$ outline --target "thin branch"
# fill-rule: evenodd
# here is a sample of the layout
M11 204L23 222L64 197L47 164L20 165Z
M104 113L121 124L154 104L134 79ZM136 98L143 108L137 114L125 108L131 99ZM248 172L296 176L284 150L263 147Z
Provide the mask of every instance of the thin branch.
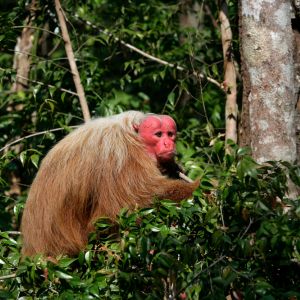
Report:
M187 176L181 172L179 172L179 177L185 181L189 183L193 183L194 181Z
M66 53L68 58L71 70L73 77L73 79L76 89L80 103L83 115L85 121L87 121L91 119L90 114L83 87L81 83L80 76L77 67L73 50L66 23L64 13L59 0L55 0L55 7L59 21L60 26L65 46Z
M78 97L78 94L74 92L63 88L59 88L55 86L48 84L35 80L26 78L20 75L16 75L18 74L14 75L18 78L26 79L27 80L33 83L36 83L40 85L46 86L50 88L55 88L63 92L66 92L67 93Z
M136 47L125 42L124 41L117 38L115 38L115 40L120 42L121 44L130 49L134 51L151 60L163 65L167 66L171 68L174 68L180 71L185 71L187 72L188 70L178 65L173 64L149 54L141 50ZM220 88L222 88L221 84L219 82L212 78L208 77L203 74L199 72L193 71L192 74L196 77L201 79L205 79L210 82L216 85Z
M9 235L21 235L21 232L19 231L5 231L5 233L7 233Z
M13 145L17 144L26 139L30 139L29 138L45 134L52 132L64 130L67 128L55 128L53 129L47 130L40 132L34 133L20 138L12 142L5 145L4 147L0 148L0 152L1 152L10 147ZM69 128L76 128L79 126L69 126Z
M117 42L118 42L127 48L131 50L140 54L140 55L165 66L172 68L174 68L179 71L188 72L189 70L183 67L176 64L171 63L156 57L152 55L147 53L140 49L122 40L117 37L113 36L113 34L96 26L89 21L85 20L81 18L76 14L75 13L75 17L79 19L83 22L102 33L112 38ZM193 75L198 78L202 79L206 79L208 81L212 83L221 89L223 89L223 88L222 84L218 82L218 81L199 72L193 71L192 74Z
M240 238L239 237L240 241L243 237L244 239L244 237L247 233L254 222L252 218L250 217L249 223L247 227L243 233L242 234Z
M225 229L226 228L223 214L223 207L221 202L220 207L220 212L222 224L222 228Z
M12 274L0 276L0 281L5 281L3 280L15 278L17 277L17 274L16 273L12 273Z
M236 73L233 55L232 52L232 33L228 16L228 9L226 0L220 0L220 8L219 17L221 24L221 31L223 52L224 64L224 83L223 83L226 93L226 105L225 109L226 127L225 139L234 141L236 144L237 140L237 92Z

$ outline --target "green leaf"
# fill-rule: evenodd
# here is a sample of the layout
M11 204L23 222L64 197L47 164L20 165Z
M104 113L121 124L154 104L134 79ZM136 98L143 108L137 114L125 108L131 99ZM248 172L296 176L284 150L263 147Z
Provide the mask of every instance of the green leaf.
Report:
M246 177L247 176L249 176L253 178L257 178L258 173L257 168L258 170L258 164L250 157L246 156L239 161L237 165L237 173L240 179L242 179Z
M63 268L67 268L69 266L75 261L77 261L77 258L63 258L59 260L58 265Z
M88 265L90 265L92 258L92 252L91 251L87 251L84 256L85 257L85 261L86 261Z
M21 162L24 167L27 157L27 151L22 151L19 156Z
M263 210L267 212L271 211L270 210L262 201L258 201L257 203L259 207Z
M70 275L64 272L60 271L56 271L55 273L57 277L63 279L68 280L73 279L73 276Z
M40 157L38 154L34 154L30 156L30 159L33 164L37 169L38 167L38 165Z

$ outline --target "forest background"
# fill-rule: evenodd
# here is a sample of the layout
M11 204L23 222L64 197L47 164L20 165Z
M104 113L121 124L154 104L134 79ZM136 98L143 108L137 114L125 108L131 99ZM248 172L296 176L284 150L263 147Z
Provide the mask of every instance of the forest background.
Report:
M299 193L300 180L298 131L300 127L298 105L300 50L298 1L204 1L141 1L96 0L80 1L1 1L0 92L0 298L9 299L225 299L300 299L300 216ZM91 235L89 247L76 257L61 257L54 261L37 256L33 259L20 260L21 243L19 225L29 186L36 173L41 160L52 146L75 127L92 117L107 116L130 109L168 114L177 121L179 132L177 143L178 160L191 178L201 177L201 185L192 198L177 205L169 201L155 202L152 207L133 212L121 211L118 220L118 236L108 234L111 224L104 219L98 221L96 234ZM66 24L71 43L67 39L59 13Z

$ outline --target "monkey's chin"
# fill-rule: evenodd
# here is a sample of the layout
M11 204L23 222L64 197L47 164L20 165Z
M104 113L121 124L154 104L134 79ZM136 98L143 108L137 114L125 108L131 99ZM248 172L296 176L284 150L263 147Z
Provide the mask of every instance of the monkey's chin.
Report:
M161 161L168 161L173 160L173 159L175 155L175 154L172 150L171 152L167 152L159 153L157 156L158 160Z

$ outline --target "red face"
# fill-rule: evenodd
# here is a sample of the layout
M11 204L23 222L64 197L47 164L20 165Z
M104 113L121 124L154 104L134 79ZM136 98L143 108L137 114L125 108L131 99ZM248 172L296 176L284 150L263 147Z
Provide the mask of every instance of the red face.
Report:
M166 115L150 115L142 121L138 128L136 128L139 134L146 146L148 153L153 157L159 161L166 161L170 160L174 157L176 148L175 144L176 136L176 124L174 120L170 117Z

